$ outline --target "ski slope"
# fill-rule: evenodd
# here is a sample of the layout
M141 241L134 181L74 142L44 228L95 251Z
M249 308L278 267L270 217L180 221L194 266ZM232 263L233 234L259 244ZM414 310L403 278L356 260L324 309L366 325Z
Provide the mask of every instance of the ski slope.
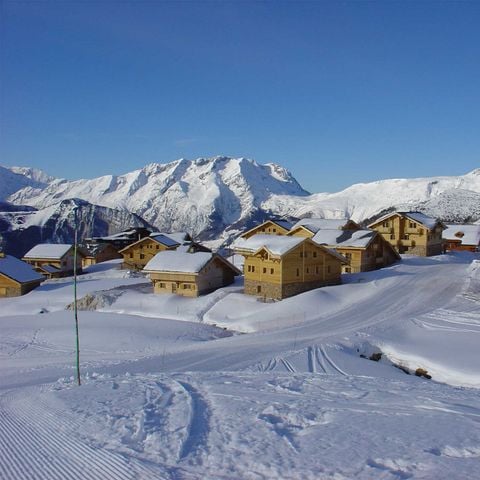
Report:
M0 299L0 478L5 479L316 479L476 479L480 465L480 356L478 350L480 327L480 258L469 252L428 258L404 257L400 263L379 271L344 276L344 285L317 289L280 302L264 303L242 294L241 282L198 299L153 294L146 279L118 269L118 261L93 266L78 281L80 332L82 387L75 385L75 343L72 311L65 308L72 302L72 279L51 280L22 298ZM407 374L396 366L412 372L421 367L432 376L431 380ZM377 362L362 358L381 351L383 357Z

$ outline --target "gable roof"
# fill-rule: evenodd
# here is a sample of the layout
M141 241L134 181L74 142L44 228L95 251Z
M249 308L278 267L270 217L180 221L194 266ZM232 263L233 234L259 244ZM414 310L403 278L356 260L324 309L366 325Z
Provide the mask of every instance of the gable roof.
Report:
M466 224L462 225L454 224L448 224L445 229L442 233L442 237L447 240L455 240L459 241L463 245L473 245L478 246L480 243L480 225L470 225ZM461 236L457 236L458 233L464 234Z
M72 244L38 244L26 253L23 258L31 259L35 258L46 259L53 259L58 260L62 258L73 246Z
M272 223L288 231L292 228L293 224L291 222L284 220L277 220L269 219L253 227L242 234L242 236L248 235L250 233L269 223Z
M8 277L17 282L22 283L26 283L36 281L40 281L44 280L44 277L33 269L29 264L15 257L8 255L3 256L5 257L0 257L0 273Z
M356 225L356 223L349 219L344 218L342 219L336 219L314 218L304 218L295 223L290 230L293 230L299 227L303 227L309 230L310 232L315 233L322 229L334 229L341 230L350 222Z
M164 245L169 248L178 246L181 243L176 241L170 237L160 232L157 232L149 234L151 235L142 238L128 245L119 251L120 254L135 246L145 242L149 239L153 240L158 243Z
M274 255L282 256L304 242L311 242L325 251L330 255L333 256L344 263L348 263L344 257L337 252L307 238L295 236L276 236L265 234L257 234L247 239L240 237L233 242L232 246L235 250L242 251L242 250L253 254L262 249L266 249Z
M216 259L220 260L227 267L232 269L236 274L240 274L239 270L229 262L219 255L209 252L201 252L191 253L175 251L163 251L156 254L146 265L143 270L147 272L161 272L184 273L199 273L207 264Z
M316 243L339 247L344 247L365 248L368 246L378 233L373 230L344 230L320 229L311 239Z
M440 221L432 217L430 217L420 212L410 211L397 211L399 212L394 212L384 215L368 225L370 227L396 215L405 217L411 220L421 224L425 227L431 230L438 224L443 225Z
M233 242L232 247L239 250L245 250L253 253L262 248L268 249L272 254L281 256L303 242L306 238L301 237L261 234L256 234L247 239L240 237Z

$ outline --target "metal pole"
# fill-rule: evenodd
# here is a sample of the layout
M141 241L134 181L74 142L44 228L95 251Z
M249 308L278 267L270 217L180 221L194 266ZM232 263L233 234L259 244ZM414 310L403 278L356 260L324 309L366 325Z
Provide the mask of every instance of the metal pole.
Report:
M79 387L81 384L80 372L79 341L79 329L77 311L77 209L75 209L74 242L74 263L73 267L74 279L74 316L75 320L76 340L76 366L77 380Z

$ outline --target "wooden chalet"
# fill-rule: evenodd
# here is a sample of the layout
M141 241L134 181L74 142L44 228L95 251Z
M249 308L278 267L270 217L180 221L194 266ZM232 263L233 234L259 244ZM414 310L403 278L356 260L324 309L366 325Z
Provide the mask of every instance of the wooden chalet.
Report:
M99 243L97 244L91 244L84 246L85 256L82 260L82 264L83 268L110 260L118 259L122 259L123 257L113 245L109 243Z
M394 263L401 258L391 245L376 231L358 228L354 230L340 228L334 229L318 229L314 235L312 225L306 225L293 228L289 234L291 236L300 236L310 238L316 243L323 245L335 250L348 260L348 264L342 266L342 273L354 273L373 270L385 267Z
M425 256L437 255L443 253L443 244L442 233L445 228L443 223L419 212L394 212L380 218L368 225L368 227L379 232L387 242L389 242L398 253Z
M188 234L184 232L177 232L175 233L153 233L149 236L143 238L119 251L123 258L123 268L138 270L142 270L146 265L157 253L168 250L178 250L187 253L204 252L208 253L211 250L196 242L194 242Z
M288 233L289 235L302 236L307 238L311 238L320 230L359 230L362 228L357 223L349 219L334 219L312 218L306 218L300 220L292 226Z
M244 256L245 293L271 299L282 299L306 291L328 285L333 285L341 283L341 273L342 265L347 264L346 259L337 253L304 237L298 236L274 236L270 234L258 234L248 238L239 237L233 244L235 252Z
M15 257L0 252L0 297L9 297L20 296L25 294L39 286L41 282L45 280L44 276L35 271L29 264Z
M448 224L442 234L444 242L444 251L461 251L480 252L480 225L462 224Z
M218 254L210 252L190 252L165 250L158 253L145 265L144 272L149 273L155 293L168 293L191 297L197 297L233 283L235 276L242 274L239 270Z
M282 235L286 235L292 227L293 225L292 223L284 220L267 220L261 224L256 226L242 234L241 237L247 239L254 235L259 234Z
M33 266L36 271L42 274L47 278L54 278L66 276L73 274L74 258L74 246L71 244L38 244L23 256L23 260ZM85 255L83 249L77 247L77 273L82 273L82 260Z
M139 240L150 235L152 233L149 229L142 227L133 227L128 230L105 236L91 237L84 240L85 247L89 249L94 246L101 244L110 244L118 251Z

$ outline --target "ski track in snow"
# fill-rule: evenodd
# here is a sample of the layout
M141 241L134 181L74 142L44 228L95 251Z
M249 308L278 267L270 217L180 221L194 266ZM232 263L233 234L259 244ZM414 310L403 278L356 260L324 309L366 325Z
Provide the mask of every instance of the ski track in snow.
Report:
M151 468L126 458L120 454L89 446L76 436L75 432L79 425L73 416L63 409L52 409L50 404L38 400L42 397L32 392L27 398L24 392L17 393L13 391L2 394L0 398L0 441L2 445L2 455L0 459L0 477L4 480L34 479L39 480L92 479L109 478L121 480L130 480L140 478L153 478L161 473L158 465ZM20 457L17 452L23 452Z

